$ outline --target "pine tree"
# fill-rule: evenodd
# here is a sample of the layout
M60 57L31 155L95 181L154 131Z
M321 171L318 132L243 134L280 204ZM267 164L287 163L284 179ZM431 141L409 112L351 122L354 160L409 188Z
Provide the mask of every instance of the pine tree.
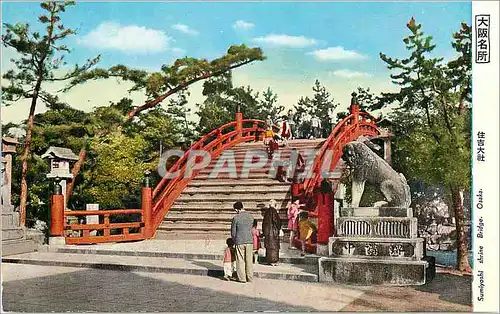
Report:
M468 261L468 246L465 228L465 221L462 193L469 188L471 175L470 158L470 97L471 53L470 46L471 40L470 27L463 23L460 31L454 34L452 45L460 55L448 64L443 63L441 58L429 57L435 46L432 42L432 37L424 35L419 24L412 18L407 26L411 34L403 40L410 55L407 59L392 59L381 52L380 57L387 64L389 69L399 71L391 76L394 83L400 86L400 91L393 93L383 93L380 99L379 108L396 102L400 106L391 117L394 126L396 143L394 153L395 166L408 174L410 179L422 179L429 184L443 184L451 195L452 205L455 217L458 243L457 256L457 268L462 271L471 271Z
M31 103L27 123L24 145L24 151L22 155L21 180L20 213L21 225L25 224L26 207L28 195L28 186L26 178L28 171L28 162L36 107L39 100L50 106L59 102L57 95L52 94L44 88L44 83L50 82L71 80L84 73L99 61L99 57L90 60L82 67L77 66L71 71L62 76L56 77L55 72L61 65L65 65L64 58L65 54L71 52L66 45L61 44L67 37L75 34L74 30L66 28L61 21L61 13L65 12L67 7L73 5L74 1L58 2L50 1L39 4L44 12L39 17L39 22L45 25L45 31L43 35L38 32L31 32L29 25L25 23L9 24L4 24L5 32L2 36L2 42L5 47L13 48L20 56L13 60L16 69L7 71L2 78L10 84L2 87L2 99L8 106L22 99L30 99Z

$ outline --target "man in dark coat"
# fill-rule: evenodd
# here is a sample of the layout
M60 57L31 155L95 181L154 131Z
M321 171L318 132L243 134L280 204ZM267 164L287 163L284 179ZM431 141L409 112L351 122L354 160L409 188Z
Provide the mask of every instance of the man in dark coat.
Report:
M279 260L279 255L280 243L279 234L281 226L281 222L280 217L276 210L277 205L275 200L271 200L268 205L263 211L263 215L262 230L265 238L264 241L266 252L266 258L267 262L271 265L276 265Z
M236 253L236 270L239 283L240 282L251 282L253 279L253 237L252 230L254 217L252 215L243 209L243 204L239 201L233 204L233 208L238 213L234 217L231 224L231 237L235 245Z

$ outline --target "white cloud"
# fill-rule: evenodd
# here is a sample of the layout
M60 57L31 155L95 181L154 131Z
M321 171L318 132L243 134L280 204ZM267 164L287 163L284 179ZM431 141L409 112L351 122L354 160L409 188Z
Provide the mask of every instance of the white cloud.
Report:
M238 20L233 24L233 28L236 29L247 30L252 28L256 25L254 23L248 22L242 20Z
M342 47L338 46L339 47L331 47L324 49L317 50L307 54L310 54L320 61L328 61L349 60L360 60L367 59L367 56L361 54L355 51L350 50L346 50Z
M194 36L199 34L199 32L193 29L191 29L188 25L177 23L179 24L176 24L172 25L172 28L181 32L189 35L193 35Z
M167 50L171 39L163 31L144 27L144 26L131 25L123 26L115 22L104 22L77 41L89 47L103 49L118 50L133 53L157 53Z
M174 46L171 50L173 54L177 56L182 55L184 55L186 52L186 50L181 48L175 47Z
M372 77L372 74L365 72L360 72L354 71L347 69L341 69L343 70L338 70L329 72L329 74L340 77L347 78L365 78Z
M318 43L316 39L309 38L302 36L293 36L281 34L272 34L262 37L253 38L253 41L260 43L286 47L299 48L315 45Z

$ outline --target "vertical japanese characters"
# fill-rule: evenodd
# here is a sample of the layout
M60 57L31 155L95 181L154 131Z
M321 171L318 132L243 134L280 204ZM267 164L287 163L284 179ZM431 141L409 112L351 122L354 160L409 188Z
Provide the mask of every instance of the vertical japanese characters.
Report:
M490 29L490 15L476 15L475 17L476 37L475 35L476 51L476 63L490 63L490 35L489 37Z

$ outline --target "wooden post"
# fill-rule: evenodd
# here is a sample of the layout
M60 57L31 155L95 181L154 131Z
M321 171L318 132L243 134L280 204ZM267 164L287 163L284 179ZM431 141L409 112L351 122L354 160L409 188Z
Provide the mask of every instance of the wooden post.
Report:
M243 116L239 109L239 105L238 107L238 111L236 113L236 131L237 133L236 138L240 139L242 136L242 132L243 126L242 124Z
M50 237L64 237L64 195L60 194L53 194L51 200L51 212Z
M142 188L141 202L142 210L143 221L145 226L144 227L144 237L146 238L150 238L152 237L154 232L153 228L152 205L152 191L151 187L147 186Z

